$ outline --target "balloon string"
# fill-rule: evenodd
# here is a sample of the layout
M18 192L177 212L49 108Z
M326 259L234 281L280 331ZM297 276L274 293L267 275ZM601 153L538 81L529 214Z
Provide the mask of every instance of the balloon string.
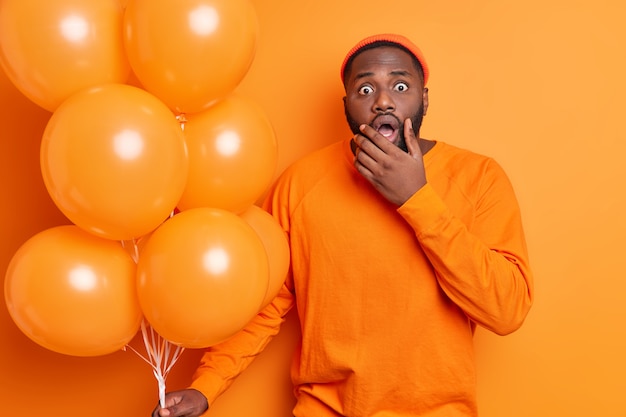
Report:
M180 114L176 116L176 118L178 121L180 125L182 131L184 132L185 129L185 125L187 121L186 115L183 113Z
M184 351L183 347L175 345L159 335L147 322L144 317L140 325L144 346L146 351L146 355L142 354L130 345L128 343L124 349L128 348L151 366L154 375L157 380L159 397L159 402L162 408L165 408L166 379L171 370ZM138 264L139 256L139 251L136 239L132 239L131 256L134 262ZM121 240L122 247L126 248L126 242Z
M137 264L139 259L139 251L137 243L137 240L133 238L131 241L128 242L132 243L131 251L132 250L129 254L134 262ZM127 245L126 241L122 240L120 241L122 248L126 249L126 245Z
M141 331L143 340L147 355L143 355L130 345L125 345L153 368L152 369L158 384L159 400L161 407L165 407L166 380L169 373L184 351L183 347L175 345L163 338L153 329L147 323L145 319L141 322Z

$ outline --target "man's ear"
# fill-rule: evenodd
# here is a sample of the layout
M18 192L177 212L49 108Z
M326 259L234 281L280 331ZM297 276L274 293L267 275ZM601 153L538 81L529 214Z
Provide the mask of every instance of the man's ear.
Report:
M429 103L428 92L428 88L424 87L423 90L422 100L423 104L423 115L425 116L427 113Z

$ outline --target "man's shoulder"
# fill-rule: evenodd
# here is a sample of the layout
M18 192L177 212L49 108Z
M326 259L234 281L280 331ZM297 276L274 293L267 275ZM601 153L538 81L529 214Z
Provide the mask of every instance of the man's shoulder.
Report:
M467 170L484 168L489 166L500 167L493 157L465 148L445 142L438 141L431 154L432 163L438 165L442 165L449 169L456 169Z
M276 188L289 188L306 189L310 188L329 173L342 164L342 142L339 141L315 150L293 162L280 174L275 184Z
M343 141L338 141L312 151L294 162L287 168L286 172L289 172L291 176L295 174L307 176L315 175L326 170L331 166L334 166L341 161L343 153Z
M502 166L492 157L472 150L442 142L438 142L427 170L431 174L430 179L441 187L443 184L454 185L464 190L469 194L476 192L482 189L489 189L494 184L509 184L508 177Z
M435 148L437 154L446 158L447 159L457 159L455 158L468 159L485 160L494 159L489 156L470 149L466 148L446 142L441 141L437 141Z

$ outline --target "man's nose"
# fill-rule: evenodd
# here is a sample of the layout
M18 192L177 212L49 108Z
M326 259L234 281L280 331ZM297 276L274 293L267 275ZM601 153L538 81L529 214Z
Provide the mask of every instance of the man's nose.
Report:
M390 94L385 91L380 91L377 95L373 105L373 111L377 113L382 112L387 112L395 110L395 104Z

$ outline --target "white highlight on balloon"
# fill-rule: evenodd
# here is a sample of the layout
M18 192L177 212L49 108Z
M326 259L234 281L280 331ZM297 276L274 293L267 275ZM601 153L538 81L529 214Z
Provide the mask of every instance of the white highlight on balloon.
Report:
M232 131L223 131L216 139L216 146L217 150L221 155L226 156L231 156L235 155L239 151L241 144L241 138L236 132Z
M87 266L79 266L69 271L69 281L72 287L79 291L89 292L95 288L97 284L97 277L93 270Z
M207 36L215 32L219 24L219 14L213 7L205 5L201 5L189 13L188 18L189 26L194 33L201 36Z
M143 151L144 145L141 134L132 130L125 130L115 135L113 144L115 153L121 158L125 160L133 160L140 156Z
M221 248L213 248L206 252L203 257L203 264L206 270L212 274L217 275L222 274L228 270L230 262L229 258L228 253Z
M61 21L60 26L61 33L65 39L71 42L78 43L82 41L88 36L89 30L89 24L82 16L73 15L65 18Z

